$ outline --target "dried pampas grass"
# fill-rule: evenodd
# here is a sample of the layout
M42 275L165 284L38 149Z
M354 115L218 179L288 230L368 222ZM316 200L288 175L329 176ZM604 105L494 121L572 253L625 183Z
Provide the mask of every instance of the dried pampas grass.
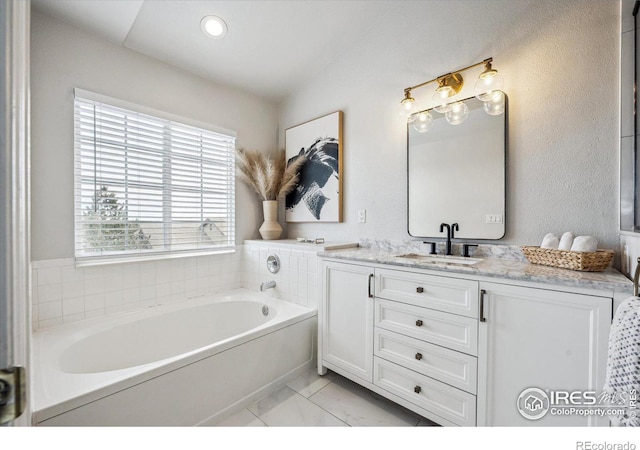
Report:
M296 187L299 175L299 170L306 160L303 156L296 158L291 164L287 165L285 150L279 150L273 159L264 153L256 151L247 151L239 148L236 152L237 156L236 161L238 177L252 188L264 200L276 200L280 197L288 194Z

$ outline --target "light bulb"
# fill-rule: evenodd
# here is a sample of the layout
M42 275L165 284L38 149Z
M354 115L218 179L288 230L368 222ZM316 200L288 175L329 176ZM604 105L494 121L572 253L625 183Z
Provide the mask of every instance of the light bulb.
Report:
M482 101L490 101L492 92L496 91L500 91L503 89L504 81L502 76L494 69L489 69L481 73L475 85L476 98Z
M423 111L414 115L415 119L413 122L413 128L418 132L422 133L426 132L431 128L433 120L433 116L427 111Z
M449 98L455 94L454 90L448 86L445 86L437 89L432 98L436 105L433 109L439 113L446 113L450 109L450 105Z
M461 101L450 104L450 109L445 113L445 117L447 122L452 125L458 125L465 121L469 114L469 110L467 104Z
M501 91L493 91L489 100L483 102L483 110L488 114L494 116L500 115L504 113L505 109L505 94Z
M415 105L415 99L411 97L410 91L405 91L405 97L400 104L400 108L398 112L400 117L403 122L409 122L413 121L412 116Z

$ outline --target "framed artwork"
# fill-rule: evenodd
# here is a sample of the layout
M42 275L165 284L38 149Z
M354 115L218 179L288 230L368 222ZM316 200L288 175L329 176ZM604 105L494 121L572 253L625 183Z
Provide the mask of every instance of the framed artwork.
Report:
M320 117L285 130L285 144L287 164L301 157L306 159L300 170L298 183L295 189L286 196L285 218L286 222L342 222L342 216L342 110Z

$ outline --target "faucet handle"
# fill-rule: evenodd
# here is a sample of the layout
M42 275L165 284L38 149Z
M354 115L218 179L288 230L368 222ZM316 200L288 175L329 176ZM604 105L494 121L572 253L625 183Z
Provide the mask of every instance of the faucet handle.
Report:
M478 244L465 244L467 243L463 244L463 257L469 257L469 248L472 247L478 247Z
M423 244L430 244L430 250L429 254L436 254L436 242L423 241Z

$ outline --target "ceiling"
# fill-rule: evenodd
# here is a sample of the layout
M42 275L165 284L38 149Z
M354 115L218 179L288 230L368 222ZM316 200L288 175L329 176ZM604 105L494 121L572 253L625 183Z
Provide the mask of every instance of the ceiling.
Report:
M398 3L394 0L366 1L320 0L292 1L288 0L206 1L178 0L163 1L151 0L32 0L33 8L40 12L104 38L114 43L223 84L232 86L277 102L316 76L349 48L359 43L377 26L384 27L384 19ZM207 15L219 15L228 25L228 35L223 39L213 39L204 35L200 28L200 20Z

